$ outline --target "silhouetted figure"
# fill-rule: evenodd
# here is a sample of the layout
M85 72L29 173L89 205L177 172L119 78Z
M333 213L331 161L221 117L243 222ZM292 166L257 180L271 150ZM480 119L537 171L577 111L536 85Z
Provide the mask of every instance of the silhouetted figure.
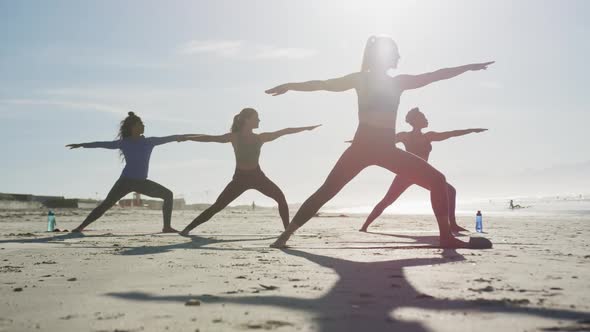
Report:
M512 199L511 199L509 203L509 208L512 209L517 209L524 208L521 205L517 204L515 205Z
M270 246L275 247L284 247L291 235L317 213L320 208L333 197L351 180L366 167L376 165L387 169L431 191L431 201L440 231L440 246L445 247L466 247L466 243L455 238L450 231L449 220L447 183L444 175L419 157L395 147L395 126L401 94L407 90L420 88L434 82L452 78L466 72L485 69L494 62L479 63L444 69L418 75L398 75L393 77L388 74L390 69L396 68L400 57L396 43L391 38L383 36L372 36L367 40L361 71L338 78L323 81L317 80L300 83L287 83L265 91L275 96L291 91L328 91L339 92L355 89L358 97L359 117L359 125L352 144L342 155L320 188L302 204L286 231Z
M463 136L472 133L479 133L488 129L479 128L449 131L445 132L432 132L423 133L422 130L428 127L429 122L424 114L417 108L413 108L406 114L406 122L412 126L413 130L409 132L401 132L396 134L395 141L403 143L406 151L411 153L427 161L432 149L432 142L443 141L453 137ZM382 214L385 209L396 201L406 189L407 189L414 183L400 176L396 176L384 198L378 203L367 218L360 231L367 231L368 226L378 217ZM449 219L451 231L455 232L466 231L466 229L459 226L456 222L455 210L456 202L456 189L447 182L448 203Z
M225 188L214 203L191 222L180 234L186 237L191 230L207 221L247 190L254 189L278 202L279 211L285 230L289 223L289 215L288 206L284 195L280 188L263 173L259 165L259 158L262 145L283 136L317 128L319 126L288 128L277 131L258 134L252 132L258 127L260 121L256 110L249 108L245 108L238 114L234 118L230 133L216 136L206 135L196 135L188 137L189 140L200 142L232 143L236 160L236 169L232 180Z
M185 141L185 135L177 135L162 137L143 137L145 127L141 119L133 112L129 112L127 117L121 122L118 139L113 141L72 144L66 145L72 149L79 148L96 148L119 149L126 163L121 175L106 197L73 232L81 232L90 224L99 218L118 201L131 192L137 192L152 197L164 199L163 210L163 233L177 232L171 225L171 217L173 205L173 194L170 190L159 184L148 179L149 162L152 150L155 146L175 141Z

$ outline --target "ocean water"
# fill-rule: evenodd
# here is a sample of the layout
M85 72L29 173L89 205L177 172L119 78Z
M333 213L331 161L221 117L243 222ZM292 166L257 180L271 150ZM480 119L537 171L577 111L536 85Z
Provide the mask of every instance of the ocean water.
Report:
M481 198L477 198L466 200L460 200L457 202L456 215L472 215L474 216L479 209L484 215L507 215L530 216L540 215L547 216L551 215L562 216L590 216L590 195L562 196L555 196L547 197L511 197L491 198L485 199ZM414 201L401 199L385 210L384 214L432 214L432 209L429 200ZM340 207L325 207L321 212L329 213L367 214L371 212L374 206L370 205L364 205L360 206ZM514 205L519 205L523 208L509 209L509 203L510 199L514 200Z

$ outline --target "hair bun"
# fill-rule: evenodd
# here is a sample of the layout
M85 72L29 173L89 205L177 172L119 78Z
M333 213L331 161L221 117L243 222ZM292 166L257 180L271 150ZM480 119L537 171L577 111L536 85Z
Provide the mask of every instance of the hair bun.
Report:
M131 111L127 113L129 114L127 115L131 116L135 116L135 113L132 111Z

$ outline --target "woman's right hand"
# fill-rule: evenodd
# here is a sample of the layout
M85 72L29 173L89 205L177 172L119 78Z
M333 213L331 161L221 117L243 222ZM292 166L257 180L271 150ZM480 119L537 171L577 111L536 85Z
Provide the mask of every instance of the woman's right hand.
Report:
M470 70L475 71L482 70L486 70L488 66L494 63L495 63L495 61L491 61L489 62L473 64L470 65Z
M69 149L74 149L78 148L83 147L82 144L69 144L65 146L71 148Z
M321 124L317 125L311 126L308 127L305 127L305 130L312 130L317 128L323 125Z
M274 96L280 95L286 93L288 90L289 92L289 84L287 83L288 84L283 84L267 90L266 89L265 93L270 94Z

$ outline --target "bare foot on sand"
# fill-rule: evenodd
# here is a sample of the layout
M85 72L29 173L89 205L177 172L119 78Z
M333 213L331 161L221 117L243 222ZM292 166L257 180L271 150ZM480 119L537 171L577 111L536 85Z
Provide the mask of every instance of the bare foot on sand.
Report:
M188 237L190 232L191 231L187 231L186 229L180 232L178 232L178 234L184 237Z
M451 225L451 231L455 233L463 232L467 232L468 230L456 224L452 224L454 225Z
M287 248L287 246L286 244L289 239L293 233L294 231L289 230L284 232L279 236L275 242L270 245L271 248Z
M270 245L271 248L276 248L278 249L283 248L287 248L286 242L288 241L288 237L284 237L284 232L275 242Z
M175 229L171 227L165 227L162 229L162 233L177 233L179 232Z
M76 228L72 230L71 233L82 233L83 231L84 230L80 228Z
M367 228L366 228L362 227L364 228L359 229L359 232L367 232Z
M285 242L279 242L278 240L268 246L271 248L273 248L280 249L287 248L290 246L287 246Z

